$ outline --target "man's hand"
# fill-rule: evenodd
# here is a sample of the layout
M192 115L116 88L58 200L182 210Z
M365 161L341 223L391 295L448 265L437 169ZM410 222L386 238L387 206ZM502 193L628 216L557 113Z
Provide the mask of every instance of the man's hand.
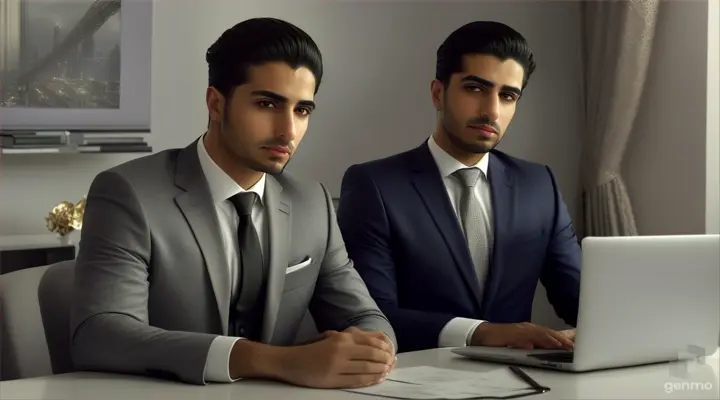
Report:
M350 388L368 386L382 382L393 366L395 361L395 356L392 347L386 339L384 334L375 332L365 332L355 328L351 328L343 332L331 331L323 333L324 338L311 344L283 349L279 365L278 378L283 381L301 386L317 388Z
M473 334L470 345L477 346L510 347L524 349L573 349L574 345L574 330L563 331L559 332L552 329L529 323L500 324L484 322L480 324Z

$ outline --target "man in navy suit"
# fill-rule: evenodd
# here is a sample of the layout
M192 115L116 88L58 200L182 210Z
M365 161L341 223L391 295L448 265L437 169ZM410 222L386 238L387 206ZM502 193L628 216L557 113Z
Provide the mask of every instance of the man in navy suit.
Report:
M400 351L475 345L527 348L573 348L574 330L558 331L529 323L536 286L541 281L556 312L570 326L576 325L579 293L581 249L552 171L548 167L514 158L495 149L507 130L535 65L529 45L518 32L501 23L481 21L467 24L451 34L437 51L436 79L431 84L432 100L438 115L434 134L418 148L383 159L351 166L343 178L338 221L351 258L372 295L395 329Z

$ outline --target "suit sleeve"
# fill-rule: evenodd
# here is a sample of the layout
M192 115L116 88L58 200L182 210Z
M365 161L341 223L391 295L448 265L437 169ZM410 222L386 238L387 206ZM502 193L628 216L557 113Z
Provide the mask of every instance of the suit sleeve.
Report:
M350 167L346 172L342 182L341 197L338 213L338 221L350 256L373 297L392 324L398 339L400 352L412 351L438 347L443 329L455 316L447 314L404 308L399 305L396 280L396 268L394 260L392 237L381 194L373 180L358 165Z
M548 299L558 316L571 326L576 326L578 310L580 283L581 261L581 249L571 219L556 183L554 176L550 169L546 167L552 183L554 195L554 216L551 236L541 277L541 281L546 290Z
M309 310L320 332L327 330L343 330L351 326L368 331L376 331L385 333L397 350L398 346L393 328L387 318L370 295L365 284L354 267L353 263L348 257L347 251L337 223L336 215L332 200L327 190L322 187L328 209L328 235L327 250L322 262L315 291L309 306Z
M81 235L80 248L75 269L75 279L71 317L71 352L75 368L85 370L147 375L204 385L204 373L209 350L216 335L163 330L149 325L148 311L149 275L149 262L151 255L151 237L142 209L128 181L114 172L103 172L95 178L89 190Z

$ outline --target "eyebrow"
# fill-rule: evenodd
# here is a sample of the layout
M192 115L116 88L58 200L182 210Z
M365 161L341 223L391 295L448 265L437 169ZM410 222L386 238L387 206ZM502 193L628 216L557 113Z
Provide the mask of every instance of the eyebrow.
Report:
M460 80L463 82L473 82L491 88L496 86L496 84L490 81L480 77L473 75L467 75ZM516 87L507 85L503 85L500 90L514 93L518 96L521 96L522 90Z
M274 100L282 103L286 103L289 101L287 97L271 91L262 90L251 91L251 95L256 96L261 96L270 98ZM300 100L297 105L308 107L312 109L316 109L316 102L309 100Z

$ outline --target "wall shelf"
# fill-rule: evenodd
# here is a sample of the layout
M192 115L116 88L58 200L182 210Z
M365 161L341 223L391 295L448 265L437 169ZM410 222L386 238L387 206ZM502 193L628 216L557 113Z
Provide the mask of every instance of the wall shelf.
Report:
M33 148L0 148L0 155L18 155L41 154L84 154L139 153L152 153L152 147L148 146L141 147L139 146L128 147L107 145L95 146L97 145L87 146L66 145L64 146L32 147Z
M143 137L137 136L130 137L125 135L113 137L105 134L96 135L83 133L59 132L0 132L0 155L56 154L89 154L132 153L152 153L152 147L146 143Z

